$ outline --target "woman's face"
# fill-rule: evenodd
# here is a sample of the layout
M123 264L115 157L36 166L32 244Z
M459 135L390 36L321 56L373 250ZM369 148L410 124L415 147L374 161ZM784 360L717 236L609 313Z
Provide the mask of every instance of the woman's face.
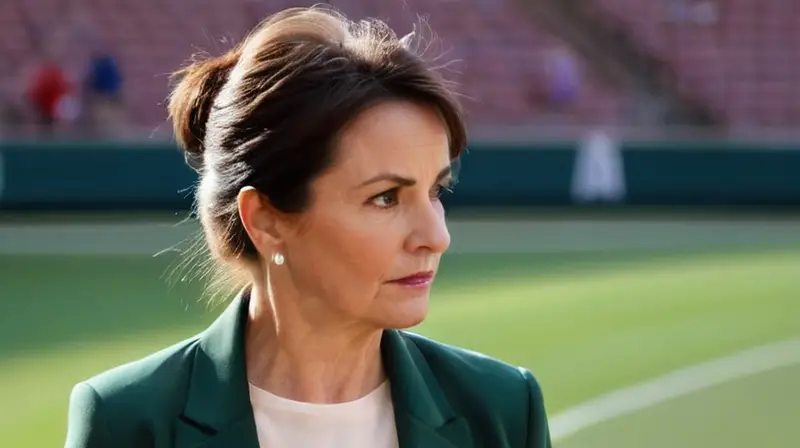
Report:
M300 220L282 225L284 265L269 267L273 282L289 282L303 302L299 306L317 318L324 315L346 324L362 323L381 328L406 328L421 322L427 313L431 280L450 241L439 196L450 183L450 156L446 126L435 111L413 103L398 101L380 104L363 112L341 135L333 166L313 183L311 206Z

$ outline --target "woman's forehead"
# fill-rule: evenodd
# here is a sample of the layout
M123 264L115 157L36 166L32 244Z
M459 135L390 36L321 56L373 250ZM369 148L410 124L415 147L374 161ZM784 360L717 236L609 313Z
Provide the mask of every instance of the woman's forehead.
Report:
M353 121L342 133L337 150L340 166L346 166L353 170L381 168L418 169L432 164L441 169L438 165L449 163L449 146L446 126L434 109L413 103L397 101L382 104L366 110Z

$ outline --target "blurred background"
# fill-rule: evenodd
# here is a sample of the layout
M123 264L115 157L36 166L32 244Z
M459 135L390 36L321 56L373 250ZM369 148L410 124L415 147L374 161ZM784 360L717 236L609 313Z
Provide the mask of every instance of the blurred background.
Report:
M430 317L417 331L530 368L543 386L556 447L800 447L800 237L800 2L793 0L334 0L328 2L352 18L379 17L403 34L416 29L431 38L430 55L444 54L446 76L460 84L470 127L470 150L461 160L460 185L446 201L453 241L436 285ZM170 75L198 51L221 54L270 12L311 3L275 0L1 0L0 5L0 398L0 447L63 447L68 395L73 384L109 367L137 358L202 330L221 310L204 302L204 281L184 255L198 229L189 212L195 178L175 146L165 111Z

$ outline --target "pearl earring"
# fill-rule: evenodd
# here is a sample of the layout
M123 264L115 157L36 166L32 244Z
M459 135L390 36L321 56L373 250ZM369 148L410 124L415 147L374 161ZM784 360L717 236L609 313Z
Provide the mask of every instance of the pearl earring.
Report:
M285 261L284 256L280 253L275 253L272 258L273 262L277 265L283 265L284 261Z

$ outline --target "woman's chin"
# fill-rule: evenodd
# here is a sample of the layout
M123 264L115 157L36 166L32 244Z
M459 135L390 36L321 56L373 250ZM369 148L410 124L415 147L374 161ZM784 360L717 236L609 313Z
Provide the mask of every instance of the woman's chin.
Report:
M410 300L405 298L401 303L394 303L387 311L386 315L381 319L383 328L399 330L411 328L423 322L427 315L429 307L429 300L428 293Z

